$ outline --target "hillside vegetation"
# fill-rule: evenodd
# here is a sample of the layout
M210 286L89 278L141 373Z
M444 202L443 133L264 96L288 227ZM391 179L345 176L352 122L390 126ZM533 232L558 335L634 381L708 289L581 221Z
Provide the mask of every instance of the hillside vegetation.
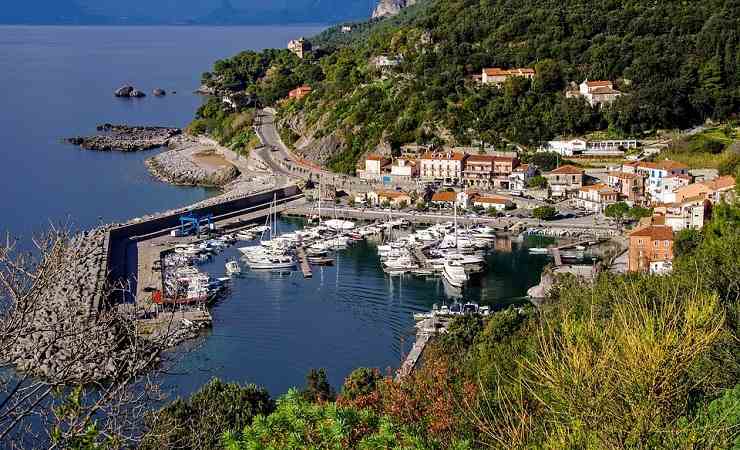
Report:
M336 30L327 32L318 40L325 45L306 62L276 51L238 56L216 64L211 79L238 77L243 88L266 92L265 103L274 103L296 85L308 82L315 90L310 96L285 108L287 116L299 116L304 134L335 135L343 144L328 162L334 170L351 172L358 157L383 141L393 146L412 141L467 143L477 138L496 145L509 141L531 145L558 135L579 134L595 130L608 130L611 135L639 135L661 129L685 128L709 119L723 120L733 116L740 102L740 3L733 0L710 0L706 2L585 0L427 0L391 21L378 21L357 33L358 40L338 41ZM566 83L587 79L611 79L625 94L609 107L593 108L580 99L565 99ZM476 86L470 76L490 67L533 67L538 71L535 80L512 79L501 88ZM402 58L401 65L383 72L370 65L370 59L378 54ZM254 60L259 60L260 71L251 70Z

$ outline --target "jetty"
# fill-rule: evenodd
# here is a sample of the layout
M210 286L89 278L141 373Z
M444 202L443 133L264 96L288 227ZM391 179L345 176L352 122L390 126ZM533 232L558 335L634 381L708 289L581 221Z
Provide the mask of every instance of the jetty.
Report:
M299 259L299 264L302 272L305 278L312 278L312 271L310 266L308 262L307 256L304 246L297 247L297 255Z
M426 347L434 335L441 333L446 333L452 318L446 318L433 316L425 319L416 324L416 338L414 344L396 373L395 380L398 381L412 372L418 364Z

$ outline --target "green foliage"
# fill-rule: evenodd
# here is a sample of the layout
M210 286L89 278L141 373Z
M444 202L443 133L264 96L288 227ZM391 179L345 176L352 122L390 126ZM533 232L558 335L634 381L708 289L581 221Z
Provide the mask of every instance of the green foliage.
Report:
M325 369L321 368L322 369L311 369L306 377L306 387L301 391L301 395L308 401L315 402L323 402L332 401L336 398L336 393L329 383L326 374Z
M527 183L527 187L535 189L544 189L548 187L548 183L546 178L544 176L540 175L536 175L528 180Z
M675 234L673 249L675 257L679 257L690 254L696 250L701 243L702 237L701 231L696 229L684 229Z
M350 448L369 450L383 448L412 449L416 439L405 435L386 418L380 417L368 410L359 410L349 407L339 407L334 403L324 403L318 404L306 401L301 393L291 390L277 401L277 409L271 415L256 417L252 425L244 428L240 434L228 433L224 440L224 445L227 450L268 449L276 450L283 449L333 449L340 450Z
M652 208L647 208L636 205L629 209L627 215L634 220L639 220L639 219L652 216L653 212Z
M377 390L383 378L378 369L363 368L359 368L354 370L344 382L341 393L342 398L349 400L355 400L360 397L369 395Z
M617 220L622 220L628 213L630 209L629 205L624 202L619 202L609 205L605 208L604 213L608 217L613 218Z
M239 431L251 423L255 416L270 414L274 408L273 402L265 389L253 385L241 386L237 384L224 383L217 379L213 379L188 399L178 399L156 412L148 414L145 419L147 430L140 447L142 450L179 449L187 450L214 449L221 449L221 437L223 433Z
M550 206L541 206L536 208L532 210L533 217L542 220L549 220L553 218L557 215L557 211L554 207Z

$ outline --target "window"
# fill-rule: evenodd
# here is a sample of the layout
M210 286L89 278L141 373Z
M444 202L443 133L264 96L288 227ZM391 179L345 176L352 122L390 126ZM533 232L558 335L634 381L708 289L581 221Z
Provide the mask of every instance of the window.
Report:
M653 243L654 247L659 247L659 241L654 241Z

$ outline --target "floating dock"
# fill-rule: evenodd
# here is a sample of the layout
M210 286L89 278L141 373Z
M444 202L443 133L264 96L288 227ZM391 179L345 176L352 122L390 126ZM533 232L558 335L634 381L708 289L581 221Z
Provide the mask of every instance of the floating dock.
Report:
M312 278L312 270L308 262L308 261L305 249L302 245L297 250L297 255L299 260L299 264L302 272L303 272L304 278Z

